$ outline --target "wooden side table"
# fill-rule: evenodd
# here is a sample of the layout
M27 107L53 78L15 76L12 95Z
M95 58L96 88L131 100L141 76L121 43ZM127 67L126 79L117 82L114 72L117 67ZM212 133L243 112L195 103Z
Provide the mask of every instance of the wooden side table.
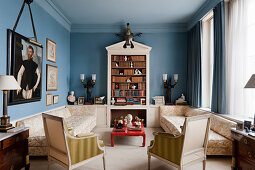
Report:
M249 134L244 131L240 131L235 129L231 129L231 134L234 140L233 143L232 166L232 170L255 170L255 137L252 137L248 135Z
M25 128L17 132L11 133L0 133L0 169L3 170L20 170L20 169L25 167L25 170L29 170L30 166L29 160L28 149L28 145L29 129Z

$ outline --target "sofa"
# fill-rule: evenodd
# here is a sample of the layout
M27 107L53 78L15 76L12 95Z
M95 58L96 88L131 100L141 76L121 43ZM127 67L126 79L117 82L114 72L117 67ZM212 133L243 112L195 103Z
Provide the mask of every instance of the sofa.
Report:
M170 133L174 135L180 135L182 130L182 127L184 123L186 117L194 116L202 114L211 114L211 125L209 134L209 138L207 148L207 155L224 155L228 156L232 155L232 147L231 128L237 127L236 126L236 122L234 122L216 114L211 112L196 108L195 108L188 106L160 106L160 126L168 133Z
M92 130L96 125L96 119L97 107L91 106L68 106L57 109L49 111L44 113L64 118L64 122L67 130L71 132L73 136L78 136L81 134L87 134L89 135ZM42 118L42 114L38 114L38 115L33 116L16 122L16 127L29 127L29 136L28 140L29 154L31 156L47 156L48 154L48 150L47 143L44 131L43 123Z

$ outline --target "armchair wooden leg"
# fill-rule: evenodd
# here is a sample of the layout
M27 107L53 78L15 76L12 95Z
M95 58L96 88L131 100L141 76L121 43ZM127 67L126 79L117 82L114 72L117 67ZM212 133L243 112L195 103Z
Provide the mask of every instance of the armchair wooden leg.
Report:
M151 157L151 156L148 152L148 170L150 170Z
M48 170L50 170L50 166L51 160L49 156L48 157Z
M106 170L105 165L105 156L103 154L103 166L104 170Z
M206 160L203 160L203 170L207 169L206 168Z

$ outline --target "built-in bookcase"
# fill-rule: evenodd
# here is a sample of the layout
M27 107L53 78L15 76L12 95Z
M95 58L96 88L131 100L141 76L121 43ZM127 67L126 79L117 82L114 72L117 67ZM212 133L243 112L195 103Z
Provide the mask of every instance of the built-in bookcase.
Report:
M149 59L151 47L145 45L134 41L133 40L134 48L126 47L128 48L122 48L126 41L123 41L116 44L106 47L108 54L108 67L107 100L107 104L110 105L112 98L116 99L123 100L120 98L126 98L127 104L140 104L149 105Z
M111 97L114 98L125 97L129 103L130 100L131 102L135 104L141 104L143 100L144 102L142 103L146 104L146 56L144 55L112 55L111 58Z

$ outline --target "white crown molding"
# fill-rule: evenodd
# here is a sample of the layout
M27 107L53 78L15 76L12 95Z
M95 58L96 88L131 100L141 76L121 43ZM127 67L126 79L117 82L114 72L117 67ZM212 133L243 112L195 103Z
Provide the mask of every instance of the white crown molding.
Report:
M65 28L70 32L71 30L71 24L70 20L66 17L65 16L54 4L51 0L35 0L36 3L40 6L49 14Z
M132 24L132 30L133 32L152 33L157 33L176 32L186 32L187 30L187 25L185 24L145 24L141 25L141 24L138 25ZM122 30L123 30L124 25L120 25L102 24L72 24L71 28L71 32L74 33L114 33L119 32Z
M207 0L199 9L191 18L189 24L188 22L187 27L188 31L190 29L200 20L212 9L220 2L224 0Z

